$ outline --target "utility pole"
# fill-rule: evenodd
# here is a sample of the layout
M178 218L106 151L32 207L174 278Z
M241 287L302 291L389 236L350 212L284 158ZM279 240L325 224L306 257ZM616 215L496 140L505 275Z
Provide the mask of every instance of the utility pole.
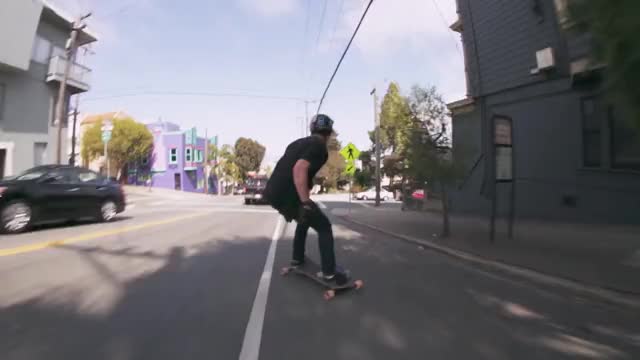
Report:
M72 127L71 152L70 165L75 167L75 161L76 157L75 153L76 145L76 131L77 117L79 113L78 111L79 105L79 95L76 95L75 100L75 106L73 114L73 129Z
M305 100L305 136L310 133L309 124L310 126L309 122L308 107L309 101L307 100Z
M375 87L369 94L373 96L374 110L375 138L376 167L375 171L376 179L376 194L375 205L376 207L380 206L381 175L381 156L380 133L380 122L378 114L378 100L377 95Z
M305 105L305 129L306 129L304 133L306 137L307 136L310 135L310 124L308 110L308 106L309 104L313 104L319 102L316 100L306 100L304 101Z
M208 162L208 155L209 151L208 140L208 129L205 128L205 133L204 150L204 154L203 158L204 162L203 166L204 180L204 194L208 196L208 188L209 174L207 174ZM210 169L211 172L214 169Z
M71 33L66 45L66 61L62 80L60 84L57 100L56 107L57 133L57 145L56 164L62 164L62 147L63 117L65 101L66 87L73 60L75 56L78 32L86 26L81 24L82 20L88 18L91 14L89 13L73 23Z

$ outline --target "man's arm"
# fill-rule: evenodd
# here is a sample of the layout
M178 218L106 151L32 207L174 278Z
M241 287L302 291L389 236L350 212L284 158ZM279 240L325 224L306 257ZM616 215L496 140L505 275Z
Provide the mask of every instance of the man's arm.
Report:
M296 190L300 199L302 203L308 202L310 199L310 190L308 186L308 173L310 165L310 162L304 159L300 159L295 163L293 170L293 178Z

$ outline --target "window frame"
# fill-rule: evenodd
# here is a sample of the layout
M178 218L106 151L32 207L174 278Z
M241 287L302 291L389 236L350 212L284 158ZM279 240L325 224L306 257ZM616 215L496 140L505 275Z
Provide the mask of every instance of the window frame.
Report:
M598 118L598 102L601 98L597 95L580 98L580 107L582 139L582 165L586 168L603 168L603 152L605 148L603 141L603 126L602 119L600 119L599 129L595 130L587 126L588 116ZM599 159L592 163L587 155L588 151L587 152L588 146L587 139L591 137L586 135L594 135L597 134L599 138ZM593 111L591 115L587 115L585 109L585 105L587 101L593 101Z
M185 162L189 163L193 162L193 149L189 147L188 147L186 148L185 149Z
M607 124L609 127L609 137L610 143L608 155L611 169L621 171L640 171L640 156L639 154L637 162L630 163L621 163L617 160L617 156L616 136L617 130L625 130L634 132L635 138L640 140L640 131L635 130L630 126L626 126L620 127L615 124L618 122L624 122L626 119L618 119L617 115L618 113L613 105L607 106Z
M33 45L31 55L31 61L41 64L47 64L50 60L53 47L52 42L48 39L44 37L39 34L36 34ZM39 50L43 50L43 53L41 54L38 53ZM40 55L45 56L42 58L36 55ZM43 48L40 48L41 45Z
M178 158L179 154L178 153L178 149L174 147L169 149L169 159L168 163L171 164L177 164L178 162Z

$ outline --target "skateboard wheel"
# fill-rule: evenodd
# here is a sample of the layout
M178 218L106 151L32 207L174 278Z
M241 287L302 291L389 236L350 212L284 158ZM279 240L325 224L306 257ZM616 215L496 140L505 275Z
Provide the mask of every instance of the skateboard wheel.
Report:
M290 268L284 267L283 269L282 267L280 274L284 276L285 275L286 275L290 272Z
M364 282L361 280L358 280L354 281L355 288L358 289L362 288L364 286Z
M335 297L335 291L333 290L329 290L324 293L324 299L328 301Z

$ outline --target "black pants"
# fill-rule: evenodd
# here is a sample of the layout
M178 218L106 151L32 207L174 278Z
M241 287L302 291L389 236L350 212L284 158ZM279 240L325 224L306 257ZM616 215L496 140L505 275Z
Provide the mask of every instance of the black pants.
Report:
M334 240L331 223L325 214L319 209L315 209L310 215L307 222L303 223L298 223L295 232L293 247L293 260L304 261L306 240L307 234L310 227L318 233L318 239L321 261L322 272L326 275L334 274L336 267L334 249Z

